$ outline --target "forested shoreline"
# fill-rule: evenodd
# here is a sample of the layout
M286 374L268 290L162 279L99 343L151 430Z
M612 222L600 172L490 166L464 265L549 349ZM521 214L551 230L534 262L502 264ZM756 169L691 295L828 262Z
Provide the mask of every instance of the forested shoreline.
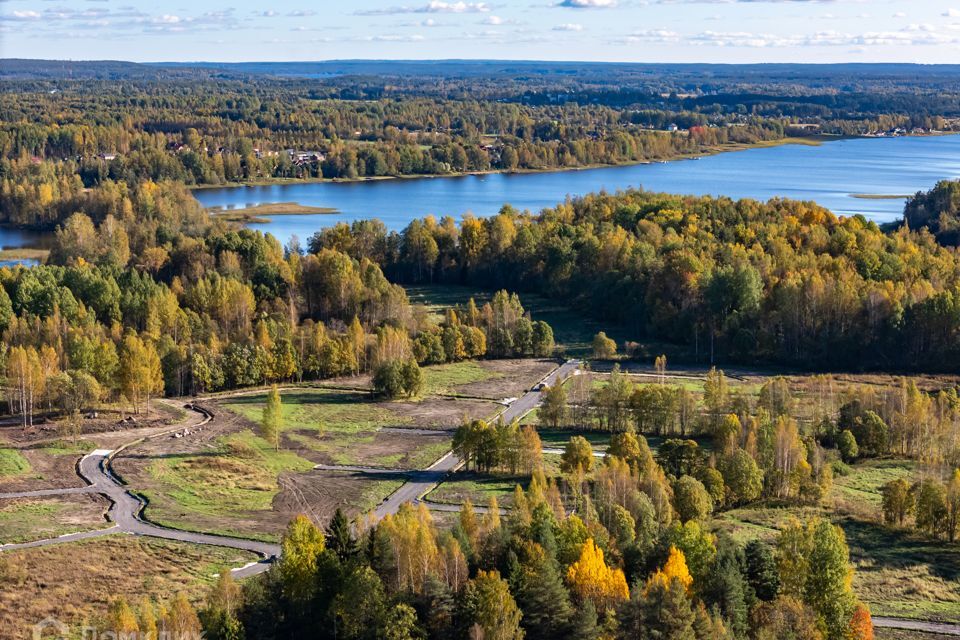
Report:
M820 134L835 136L926 133L952 130L960 111L957 97L945 90L941 77L911 93L897 81L865 83L859 96L835 95L829 88L849 81L843 75L827 78L824 88L797 88L775 74L745 84L732 76L699 83L685 71L672 76L666 68L651 76L613 67L606 76L590 68L575 79L561 75L523 82L506 79L495 66L462 76L456 67L425 72L420 81L386 71L380 77L343 75L311 79L205 69L91 65L93 77L83 78L84 63L77 64L79 77L14 60L7 75L0 77L0 222L50 230L75 211L87 190L170 180L193 186L267 183L277 180L355 179L487 172L538 171L666 160ZM101 79L99 73L125 80L122 84Z

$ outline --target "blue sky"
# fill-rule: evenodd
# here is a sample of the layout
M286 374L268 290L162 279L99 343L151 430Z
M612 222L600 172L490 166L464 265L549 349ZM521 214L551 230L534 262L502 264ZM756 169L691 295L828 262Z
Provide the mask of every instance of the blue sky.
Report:
M339 58L435 59L442 58L715 62L863 62L885 61L960 63L960 0L519 0L480 2L465 0L294 0L283 2L249 0L0 0L0 57L158 61L325 60Z

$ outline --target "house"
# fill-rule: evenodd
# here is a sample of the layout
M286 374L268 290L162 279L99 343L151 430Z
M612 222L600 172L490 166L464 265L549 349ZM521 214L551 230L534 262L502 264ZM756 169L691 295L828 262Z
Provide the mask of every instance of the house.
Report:
M325 155L319 151L311 151L288 149L287 152L291 161L297 165L303 165L314 164L322 162L325 160Z
M677 132L679 129L678 125L674 123L670 123L665 129L669 132Z

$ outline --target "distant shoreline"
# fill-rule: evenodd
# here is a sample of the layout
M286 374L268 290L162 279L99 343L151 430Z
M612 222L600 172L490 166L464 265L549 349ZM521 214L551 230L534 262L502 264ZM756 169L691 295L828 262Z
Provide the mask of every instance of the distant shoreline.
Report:
M221 184L188 185L189 190L229 189L243 187L282 186L323 183L341 183L348 184L388 180L407 180L449 178L503 174L508 175L516 175L565 172L607 168L625 167L695 159L726 153L794 144L808 146L819 146L823 143L856 138L863 138L867 136L848 136L824 134L817 134L809 136L794 136L773 140L750 143L730 143L706 147L694 153L680 154L661 159L648 159L609 164L601 163L574 166L508 170L495 169L434 174L409 174L394 176L367 176L355 178L267 178L244 182L232 182ZM233 209L229 211L242 211L246 209Z

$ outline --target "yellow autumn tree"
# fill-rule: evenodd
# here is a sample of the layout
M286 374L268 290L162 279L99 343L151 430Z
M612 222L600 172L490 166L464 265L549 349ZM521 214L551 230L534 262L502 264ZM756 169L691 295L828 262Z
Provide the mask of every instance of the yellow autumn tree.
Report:
M605 564L603 551L597 547L591 537L583 545L579 559L570 566L567 573L567 580L575 594L583 600L591 600L599 612L614 606L617 602L629 599L629 592L623 571L619 569L609 567Z
M669 551L669 555L667 560L661 569L657 570L648 580L645 587L645 593L649 592L652 587L659 584L669 589L670 583L674 580L679 581L689 593L693 580L689 570L683 552L671 546Z

